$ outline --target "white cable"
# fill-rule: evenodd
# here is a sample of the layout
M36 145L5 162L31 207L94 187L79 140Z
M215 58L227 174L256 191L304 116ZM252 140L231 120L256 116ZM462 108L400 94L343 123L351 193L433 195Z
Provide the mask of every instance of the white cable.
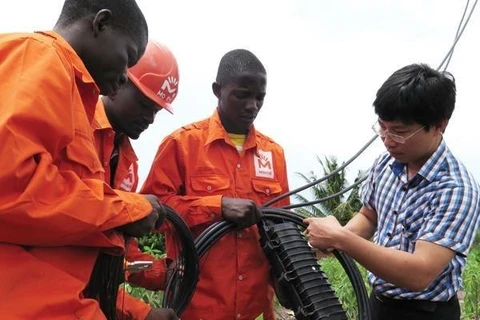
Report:
M476 0L473 5L471 10L463 26L462 26L460 31L456 37L453 44L448 52L436 70L440 70L449 57L451 58L451 55L453 55L453 51L457 43L461 37L472 15L477 4L478 0ZM467 1L467 6L468 8L469 1ZM464 20L462 19L459 26L460 28L461 22Z
M460 30L467 12L469 6L470 0L467 0L467 2L461 19L458 26L454 39L458 38ZM447 69L453 55L454 50L452 50L452 52L449 56L445 66L443 70L444 71Z

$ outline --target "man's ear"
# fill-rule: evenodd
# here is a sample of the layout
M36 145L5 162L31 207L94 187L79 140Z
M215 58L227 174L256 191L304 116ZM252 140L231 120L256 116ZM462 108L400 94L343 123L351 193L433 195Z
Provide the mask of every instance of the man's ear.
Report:
M107 26L111 24L112 17L112 13L111 10L107 9L103 9L99 11L98 11L94 18L92 25L95 37L101 32L104 31Z
M444 133L449 121L450 120L444 119L439 122L439 123L435 125L436 129L440 134Z
M215 96L219 99L220 99L221 93L221 85L219 83L215 82L214 82L212 84L212 90Z

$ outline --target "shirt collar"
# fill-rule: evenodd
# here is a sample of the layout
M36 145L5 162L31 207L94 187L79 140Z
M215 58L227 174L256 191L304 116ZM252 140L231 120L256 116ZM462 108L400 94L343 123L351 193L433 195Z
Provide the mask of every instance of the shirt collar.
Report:
M443 138L441 142L435 151L426 162L419 171L417 175L420 175L430 182L434 180L439 171L443 168L444 162L443 160L446 158L447 152L447 147L445 142Z
M205 144L205 146L213 142L213 141L221 139L225 141L226 143L235 147L228 136L228 134L222 124L219 116L218 109L215 109L214 114L209 118L208 135ZM256 131L253 123L246 136L245 142L243 146L245 150L256 147L257 145L255 137L256 137Z
M99 89L96 85L94 80L88 71L85 65L77 53L69 43L59 34L54 31L39 31L36 33L40 33L51 37L57 41L60 46L63 50L69 57L75 72L76 77L80 79L83 83L90 83L94 85L97 91L97 94L99 94Z
M93 121L95 110L92 103L97 100L100 93L100 90L81 59L71 45L59 34L54 31L37 31L36 33L42 34L55 40L52 44L60 51L61 51L70 64L73 69L77 83L79 87L78 80L84 85L83 91L87 93L91 93L91 95L84 95L82 98L87 106L93 106L85 109L90 122Z
M103 131L112 133L111 134L110 142L113 146L117 142L123 152L121 152L130 162L134 162L139 161L129 139L126 135L116 136L106 114L104 104L101 98L97 102L96 109L93 124L95 131ZM116 138L120 139L119 141L115 141Z
M445 159L447 151L447 147L445 142L442 137L442 141L434 152L419 170L416 175L412 180L418 180L417 176L421 177L429 182L433 181L436 176L440 170L443 166L443 160ZM400 162L393 159L390 166L395 176L399 177L403 174L406 174L406 165Z
M129 137L124 134L123 134L121 138L122 139L120 143L120 149L125 157L131 162L135 162L135 164L138 160L138 158L134 150L130 140Z
M99 98L96 107L94 121L94 126L95 130L111 129L113 132L113 129L110 123L106 114L104 103L103 104L102 98Z

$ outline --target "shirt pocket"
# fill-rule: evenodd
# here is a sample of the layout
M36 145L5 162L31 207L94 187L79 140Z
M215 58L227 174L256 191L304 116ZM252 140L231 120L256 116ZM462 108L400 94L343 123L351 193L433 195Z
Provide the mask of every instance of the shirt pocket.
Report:
M193 194L202 196L217 195L222 195L227 192L230 187L230 178L225 175L198 175L194 176L191 176L191 187L193 191Z
M60 166L61 171L69 170L74 172L79 176L83 178L98 178L104 180L104 170L95 149L93 141L83 132L76 131L74 140L65 147L65 157Z
M282 188L279 182L274 180L252 179L252 186L255 193L260 199L262 205L269 200L281 194Z

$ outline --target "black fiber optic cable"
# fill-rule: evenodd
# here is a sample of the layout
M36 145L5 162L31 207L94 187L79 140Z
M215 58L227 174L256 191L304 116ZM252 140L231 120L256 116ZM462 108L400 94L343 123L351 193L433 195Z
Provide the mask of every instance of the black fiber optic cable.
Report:
M349 278L356 296L357 303L359 310L359 320L370 320L370 312L368 304L368 295L361 275L354 261L342 252L334 250L333 254L339 261ZM235 229L235 224L227 221L218 221L211 225L195 239L195 246L197 250L198 257L200 258L222 237ZM263 220L272 221L276 223L285 221L294 223L303 229L307 228L303 221L304 217L286 209L274 208L262 208L263 216Z
M193 238L189 228L180 215L167 205L163 204L167 213L166 218L175 228L177 236L182 248L176 261L176 266L168 280L162 303L163 308L172 308L176 313L179 318L182 314L190 301L196 288L199 277L199 270L198 257Z
M365 176L354 183L348 187L345 188L336 193L317 200L311 201L295 204L293 204L282 207L282 209L290 209L302 207L311 206L331 199L339 196L358 186L366 180L368 179L368 176Z
M314 181L307 184L298 188L283 194L269 201L262 206L264 207L268 207L277 202L285 198L318 184L326 180L344 169L359 156L377 139L378 135L375 135L353 156L342 165L327 175Z

